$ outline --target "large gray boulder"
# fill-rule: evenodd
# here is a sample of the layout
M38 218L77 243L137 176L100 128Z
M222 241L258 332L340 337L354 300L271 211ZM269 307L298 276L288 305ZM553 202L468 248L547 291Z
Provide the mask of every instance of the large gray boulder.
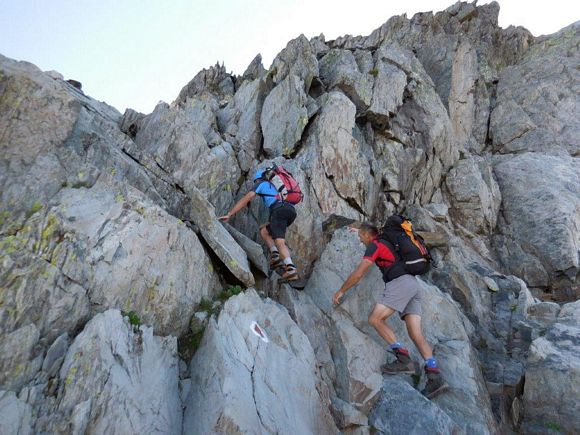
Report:
M164 434L180 434L182 417L178 384L179 378L178 373L177 342L174 337L158 337L153 335L153 329L146 327L134 327L122 318L119 310L109 310L94 317L74 340L68 351L59 375L58 406L54 411L38 419L36 430L41 431L69 433L130 433L142 432Z
M354 201L366 214L370 215L374 205L375 193L374 181L367 158L362 149L363 145L352 134L355 127L355 118L356 110L354 105L341 92L331 92L321 108L319 116L320 122L316 131L319 143L320 160L326 177L330 179L339 196L344 199Z
M172 333L179 335L186 331L195 304L205 297L211 297L218 285L209 257L195 234L182 223L148 201L137 190L116 188L98 181L91 189L64 189L54 198L55 206L48 210L44 219L36 219L40 236L31 240L32 250L36 246L37 255L60 268L71 280L86 289L89 298L94 307L113 307L136 312L146 324L154 325L159 333L165 334Z
M548 429L564 433L577 433L580 429L580 403L577 399L580 386L580 301L564 305L553 325L544 335L535 339L531 345L526 366L526 374L524 390L524 419L522 428L527 433L534 434L547 433Z
M217 128L214 111L209 110L203 100L194 98L189 100L184 108L173 108L164 103L157 105L154 111L144 119L134 142L125 147L126 151L140 161L146 164L148 158L152 161L150 170L154 171L161 177L165 176L184 189L190 186L195 186L209 199L220 212L225 210L230 201L236 188L240 172L234 150L231 145L218 138L211 139ZM207 140L212 140L213 144Z
M234 87L232 77L228 74L224 65L217 64L201 71L185 86L181 90L178 96L174 102L174 105L182 105L186 103L187 99L196 96L210 96L226 100L232 98L234 91Z
M578 247L580 243L580 174L580 163L577 159L567 156L552 156L535 153L526 153L512 157L497 158L494 169L501 191L503 202L503 221L500 226L504 238L505 248L499 250L504 263L513 274L521 277L532 287L552 287L557 297L564 299L570 299L578 297L573 285L579 273ZM522 250L527 256L516 255ZM535 268L545 273L539 275Z
M212 318L205 332L203 340L190 365L193 386L185 402L184 433L278 433L283 434L304 433L338 433L329 411L329 398L321 395L316 360L308 339L292 320L286 311L273 301L260 299L254 289L249 290L227 301L218 319ZM257 334L256 323L264 339Z
M552 153L567 153L576 157L580 148L580 125L577 114L580 110L580 103L577 96L580 91L579 52L577 41L580 36L580 23L575 23L550 36L540 38L529 49L522 60L515 65L505 68L500 75L497 90L497 104L491 115L490 124L490 134L493 140L494 149L501 153L520 153L530 151L538 151Z
M225 133L226 140L231 141L235 151L239 164L241 170L245 172L249 170L258 156L260 149L262 138L262 132L260 124L263 103L266 96L266 85L264 81L260 79L250 81L245 81L236 92L233 99L225 108L218 112L218 123L220 130Z
M459 150L455 141L449 116L434 88L433 83L413 53L394 43L386 43L379 48L376 53L377 60L386 64L404 74L405 80L395 80L396 85L390 89L395 89L397 94L392 103L388 103L388 120L384 118L380 125L387 121L388 130L385 132L388 138L394 138L406 148L415 150L417 163L405 169L407 183L399 193L405 198L407 204L412 203L424 204L429 202L439 185L443 175L455 162L459 156ZM375 88L380 80L376 79ZM409 97L403 99L403 93Z
M23 435L27 435L32 434L32 409L28 404L16 397L15 393L10 391L0 391L0 433L6 434Z
M231 273L245 285L248 287L254 286L255 281L251 271L247 256L243 249L238 244L223 225L218 220L214 208L196 188L192 186L187 189L188 196L191 198L191 207L189 211L192 219L197 225L202 236L216 254Z
M369 422L379 434L414 434L418 435L426 433L441 434L458 434L462 432L459 426L443 411L435 404L427 399L408 383L400 377L389 377L385 379L382 394L369 417Z
M336 88L340 89L356 106L358 111L363 112L369 107L373 93L373 75L367 71L361 71L354 54L350 51L346 50L332 49L319 61L320 69L320 78L329 90Z
M270 67L269 71L275 84L279 84L289 76L294 75L300 79L304 91L308 94L313 78L319 76L319 69L318 64L314 50L307 38L303 34L298 37L292 40L286 46L276 57Z
M304 84L302 79L294 74L290 74L284 79L269 93L264 102L261 114L261 123L264 139L263 149L268 157L290 156L294 153L296 144L300 140L302 133L308 122L308 112L306 106L307 96L304 90Z
M482 157L473 157L468 159L461 160L450 170L445 179L445 183L451 198L450 215L460 224L471 232L484 235L491 234L495 229L501 201L501 194L490 163Z

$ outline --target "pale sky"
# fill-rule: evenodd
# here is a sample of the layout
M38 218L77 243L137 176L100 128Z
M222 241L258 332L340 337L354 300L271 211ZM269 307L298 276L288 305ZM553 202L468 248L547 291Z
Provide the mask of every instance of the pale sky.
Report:
M264 67L268 68L276 55L289 41L302 33L309 38L324 33L327 41L346 34L368 35L392 16L406 13L409 18L418 12L443 10L453 4L453 0L349 0L91 0L0 0L0 53L10 58L29 61L43 70L57 70L67 79L82 81L84 93L115 107L122 112L128 107L149 114L160 100L171 102L198 71L218 62L225 64L227 70L241 75L256 54L262 53ZM500 0L499 25L504 28L512 25L525 27L535 35L551 34L580 19L580 2L568 0Z

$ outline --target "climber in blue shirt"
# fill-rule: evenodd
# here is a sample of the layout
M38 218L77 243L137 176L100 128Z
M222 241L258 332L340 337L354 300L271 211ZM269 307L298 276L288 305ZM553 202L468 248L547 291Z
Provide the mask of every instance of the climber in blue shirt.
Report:
M264 204L270 211L269 222L260 227L260 235L267 245L270 251L270 268L273 269L284 266L284 272L281 277L286 281L294 281L298 280L298 272L296 267L293 263L287 246L285 240L286 229L293 223L296 218L295 206L279 199L279 193L276 188L269 180L269 167L265 170L261 169L257 170L253 179L254 183L252 190L239 200L226 215L219 217L219 220L226 222L236 213L242 209L256 196L260 196Z

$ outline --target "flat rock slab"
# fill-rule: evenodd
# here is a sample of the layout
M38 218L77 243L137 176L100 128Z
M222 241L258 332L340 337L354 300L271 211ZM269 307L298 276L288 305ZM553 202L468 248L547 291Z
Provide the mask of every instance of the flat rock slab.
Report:
M463 432L459 426L443 411L436 405L427 399L402 378L398 377L389 377L385 379L381 396L369 416L369 423L376 429L378 434L403 434L407 435L416 434L459 434Z
M187 195L191 198L192 204L190 210L190 217L199 228L203 238L232 274L242 282L247 287L252 287L255 283L254 277L251 272L247 257L245 252L222 224L218 220L213 205L203 196L199 190L192 186L187 187Z

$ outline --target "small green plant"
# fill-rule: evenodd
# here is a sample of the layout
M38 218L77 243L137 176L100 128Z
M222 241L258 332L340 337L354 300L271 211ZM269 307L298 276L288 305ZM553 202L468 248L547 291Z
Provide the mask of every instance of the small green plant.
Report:
M377 76L379 72L377 68L370 69L368 73L372 75L373 77L377 77Z
M518 306L514 304L510 306L510 311L512 312L516 311L517 307Z
M195 333L190 332L187 334L178 338L178 352L181 358L189 362L199 347L203 338L205 330L201 329Z
M123 317L127 317L130 324L137 327L141 325L141 321L137 314L133 311L126 312L122 311L122 313L121 313Z
M234 285L236 286L231 286L226 289L225 289L218 295L218 299L223 302L224 302L231 297L236 295L242 292L243 289L242 289L240 285Z
M210 316L215 313L213 301L203 298L200 302L198 308L200 310L205 312Z
M562 432L562 428L557 423L551 422L546 422L548 423L544 423L544 427L553 431L560 432Z

